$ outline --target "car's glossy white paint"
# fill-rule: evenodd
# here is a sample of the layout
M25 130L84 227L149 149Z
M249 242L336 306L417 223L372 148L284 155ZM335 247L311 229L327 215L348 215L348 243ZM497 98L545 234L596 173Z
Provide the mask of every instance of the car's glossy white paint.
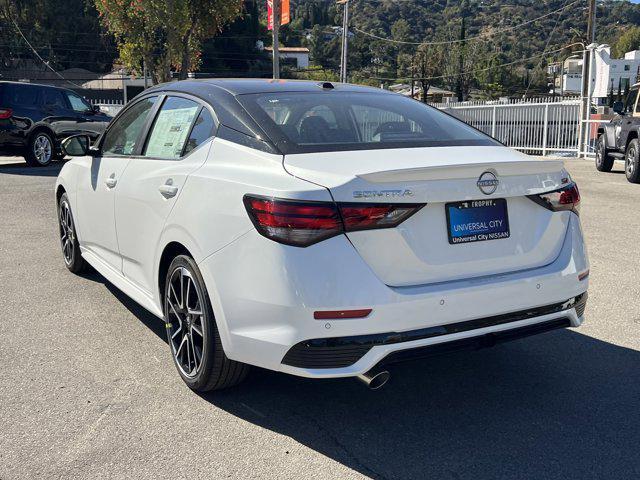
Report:
M560 162L535 160L504 147L440 147L290 155L284 158L214 137L180 161L117 157L79 157L64 164L55 188L65 188L76 217L76 228L83 257L110 281L153 314L162 317L159 270L162 253L171 243L179 243L190 252L203 274L227 357L238 361L308 377L352 376L367 371L391 351L452 340L546 321L548 316L418 341L374 347L353 366L334 369L302 369L281 364L284 354L295 344L308 339L406 331L508 313L561 302L587 291L588 279L577 280L589 267L578 215L570 211L550 212L523 196L561 188L569 176ZM410 189L412 196L392 201L427 203L424 208L396 228L345 233L304 248L282 245L257 233L242 202L246 194L302 200L354 202L354 191ZM444 202L482 198L507 198L512 237L507 239L456 245L447 242ZM315 321L313 311L358 309L371 307L372 313L364 319ZM501 180L498 190L490 196L481 194L476 183L479 176L489 169ZM168 199L158 190L169 181L178 191ZM565 314L578 327L582 320L572 309Z

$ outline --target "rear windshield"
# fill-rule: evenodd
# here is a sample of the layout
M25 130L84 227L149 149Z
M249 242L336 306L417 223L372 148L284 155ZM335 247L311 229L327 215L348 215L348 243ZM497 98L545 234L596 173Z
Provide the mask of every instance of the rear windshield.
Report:
M456 146L497 145L491 138L458 120L418 101L398 95L370 93L325 91L316 93L300 92L267 93L239 95L238 99L271 138L284 154L331 151L440 146Z
M40 88L36 86L6 83L4 84L0 84L0 106L9 107L34 107L38 105L39 100Z

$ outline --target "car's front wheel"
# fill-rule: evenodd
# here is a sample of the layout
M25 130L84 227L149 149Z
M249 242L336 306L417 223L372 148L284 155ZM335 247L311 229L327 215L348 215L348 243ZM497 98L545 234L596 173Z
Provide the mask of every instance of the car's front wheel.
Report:
M193 390L203 392L231 387L241 382L247 375L250 366L229 359L224 352L206 288L199 270L194 260L185 255L179 255L172 262L166 275L164 294L164 314L168 340L175 365L184 382Z
M65 192L61 197L58 204L58 214L60 238L64 262L67 268L74 273L79 273L86 269L87 263L81 256L79 244L77 237L71 208L67 194Z
M606 148L606 142L605 135L601 134L598 138L597 142L596 151L595 163L597 171L606 172L610 172L614 164L614 158L608 155Z
M636 138L629 143L626 151L625 160L625 171L627 180L632 183L640 183L640 141Z

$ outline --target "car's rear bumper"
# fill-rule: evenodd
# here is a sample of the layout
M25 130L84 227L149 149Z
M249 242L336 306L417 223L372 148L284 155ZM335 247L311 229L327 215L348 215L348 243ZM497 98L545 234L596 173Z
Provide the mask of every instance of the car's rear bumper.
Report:
M546 331L551 329L571 326L571 310L575 311L577 319L583 316L587 298L586 292L565 302L490 317L402 332L392 332L344 337L323 338L306 340L295 345L287 352L282 361L284 365L310 370L343 368L353 366L375 348L382 346L392 348L391 352L419 349L426 353L429 349L424 347L439 345L434 351L447 351L449 344L454 350L460 345L490 345L500 340L505 341L511 337L520 338L515 332L531 334L539 329ZM424 344L418 343L423 340L446 338L443 343ZM459 335L452 340L456 334L470 333L471 337ZM553 318L554 319L540 321L540 318ZM385 360L391 356L387 350ZM532 324L526 320L538 320ZM473 342L459 342L468 339ZM497 327L508 328L503 330Z
M11 124L0 124L0 155L10 155L21 154L27 149L27 141L23 131Z
M406 287L389 287L379 280L344 236L335 237L307 248L286 247L250 232L199 264L211 298L226 354L234 360L302 376L323 378L359 375L400 352L457 342L475 338L481 343L507 339L510 331L530 332L545 331L551 326L578 326L582 322L583 304L565 303L587 292L588 278L578 279L589 267L578 217L572 216L563 246L557 258L548 265L530 270L435 284ZM365 319L315 320L314 311L360 309L373 309ZM331 363L336 351L306 350L310 355L300 355L306 344L329 347L355 339L358 345L346 351L352 357L338 363ZM323 356L326 363L321 365L318 359Z

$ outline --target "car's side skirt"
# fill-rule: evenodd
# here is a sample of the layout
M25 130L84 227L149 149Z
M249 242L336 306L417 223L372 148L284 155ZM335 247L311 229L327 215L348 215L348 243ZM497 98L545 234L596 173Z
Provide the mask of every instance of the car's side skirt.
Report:
M94 268L110 282L141 306L159 318L163 320L163 310L157 306L150 295L146 292L142 290L125 277L122 273L116 271L92 252L86 249L81 246L81 253L83 258Z

